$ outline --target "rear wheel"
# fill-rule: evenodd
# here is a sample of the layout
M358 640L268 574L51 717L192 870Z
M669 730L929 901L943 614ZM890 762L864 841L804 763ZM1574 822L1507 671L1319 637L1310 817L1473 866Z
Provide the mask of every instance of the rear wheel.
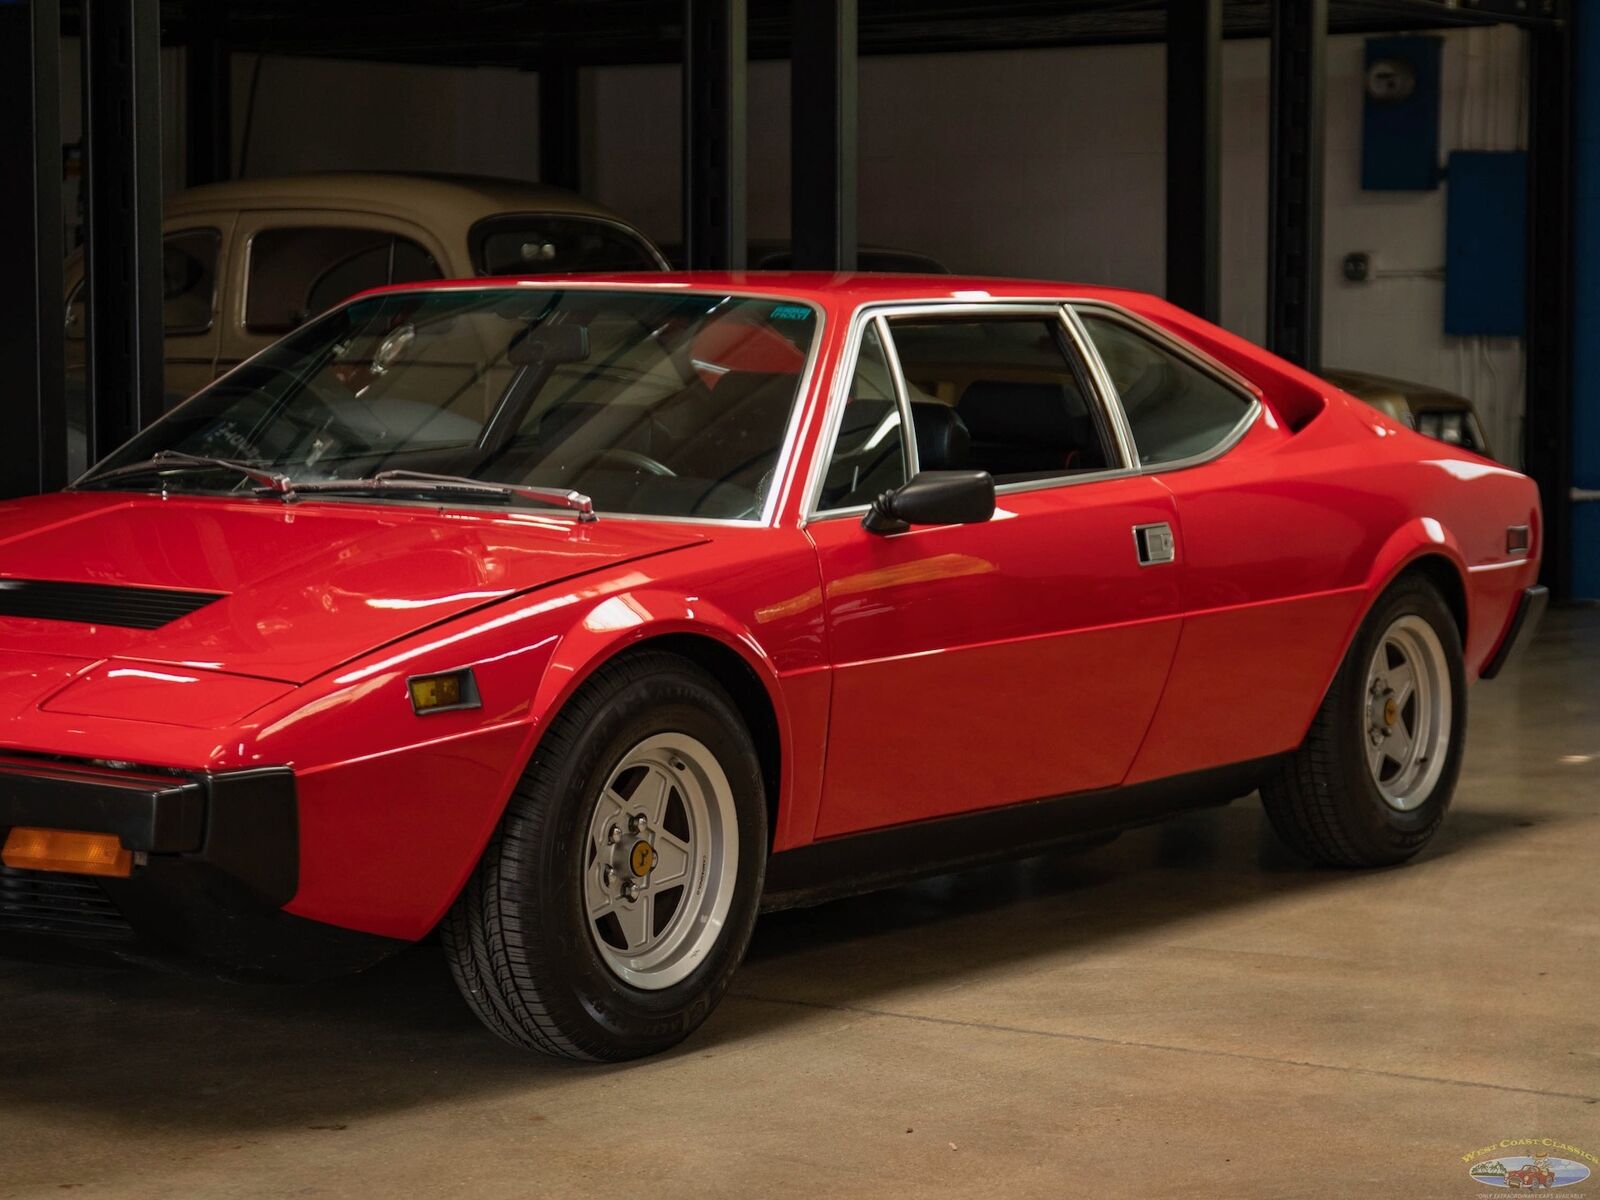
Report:
M1465 676L1459 630L1439 590L1418 574L1402 577L1381 597L1362 626L1320 708L1305 742L1261 789L1267 814L1283 840L1309 860L1333 866L1380 866L1400 862L1419 852L1436 831L1450 802L1459 773L1466 718Z
M760 765L748 732L724 690L704 671L675 655L645 651L602 667L550 724L476 872L443 925L443 940L459 986L471 1007L490 1029L509 1042L559 1057L619 1061L666 1049L694 1031L721 998L749 943L764 875L767 817Z

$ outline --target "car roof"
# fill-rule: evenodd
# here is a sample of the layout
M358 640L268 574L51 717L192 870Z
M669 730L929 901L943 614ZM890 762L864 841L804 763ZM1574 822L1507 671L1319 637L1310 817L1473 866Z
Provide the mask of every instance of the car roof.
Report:
M310 208L351 209L383 212L406 211L430 227L468 226L487 216L524 211L600 217L632 227L632 223L608 209L570 191L544 184L474 175L368 172L318 172L282 176L240 179L191 188L169 195L164 208L169 218L213 211Z
M603 287L669 291L700 290L791 299L834 309L881 303L1097 300L1138 310L1162 303L1146 293L1111 287L1022 279L931 274L852 273L761 271L725 272L683 271L677 272L555 276L507 276L397 285L367 293L468 288L549 286L554 288Z

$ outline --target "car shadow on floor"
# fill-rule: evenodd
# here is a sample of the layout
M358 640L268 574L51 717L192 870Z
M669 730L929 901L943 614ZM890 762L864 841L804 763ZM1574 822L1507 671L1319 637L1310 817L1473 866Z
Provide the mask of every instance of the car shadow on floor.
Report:
M572 1071L617 1072L629 1067L571 1068L509 1050L479 1027L459 999L437 944L424 944L354 978L309 985L240 985L144 969L0 961L0 1023L7 1032L4 1070L0 1070L0 1134L18 1116L88 1115L129 1132L175 1124L224 1136L284 1128L338 1129L369 1115L511 1091L523 1096L573 1080ZM981 868L808 909L769 914L759 924L748 962L734 982L734 999L675 1055L735 1051L745 1039L816 1019L816 1007L862 1006L911 980L947 982L1075 949L1084 953L1194 917L1317 889L1335 893L1358 876L1305 868L1277 844L1253 800L1135 831L1101 848ZM1525 813L1456 812L1426 856L1459 855L1528 821ZM793 1004L739 1003L740 996L795 1000Z

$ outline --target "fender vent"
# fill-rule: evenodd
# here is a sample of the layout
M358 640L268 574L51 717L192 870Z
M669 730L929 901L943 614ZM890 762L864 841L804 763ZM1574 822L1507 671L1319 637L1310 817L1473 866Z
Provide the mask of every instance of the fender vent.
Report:
M182 618L222 598L221 594L111 585L7 579L0 579L0 616L5 616L118 626L146 630L157 629Z

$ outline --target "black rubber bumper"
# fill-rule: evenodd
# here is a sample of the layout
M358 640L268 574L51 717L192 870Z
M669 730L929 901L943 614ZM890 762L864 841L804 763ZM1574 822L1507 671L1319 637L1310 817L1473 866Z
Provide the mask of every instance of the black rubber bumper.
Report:
M1499 648L1480 674L1483 679L1494 679L1511 659L1522 653L1535 634L1548 605L1549 595L1547 587L1535 585L1526 589L1518 604L1510 626Z
M0 938L67 939L115 943L117 952L160 956L166 951L188 952L233 972L308 979L356 969L384 956L401 943L288 915L281 909L297 892L299 859L298 811L294 775L287 767L196 775L158 773L39 759L0 757L0 841L16 826L115 834L139 858L129 878L91 878L5 868L0 881Z

